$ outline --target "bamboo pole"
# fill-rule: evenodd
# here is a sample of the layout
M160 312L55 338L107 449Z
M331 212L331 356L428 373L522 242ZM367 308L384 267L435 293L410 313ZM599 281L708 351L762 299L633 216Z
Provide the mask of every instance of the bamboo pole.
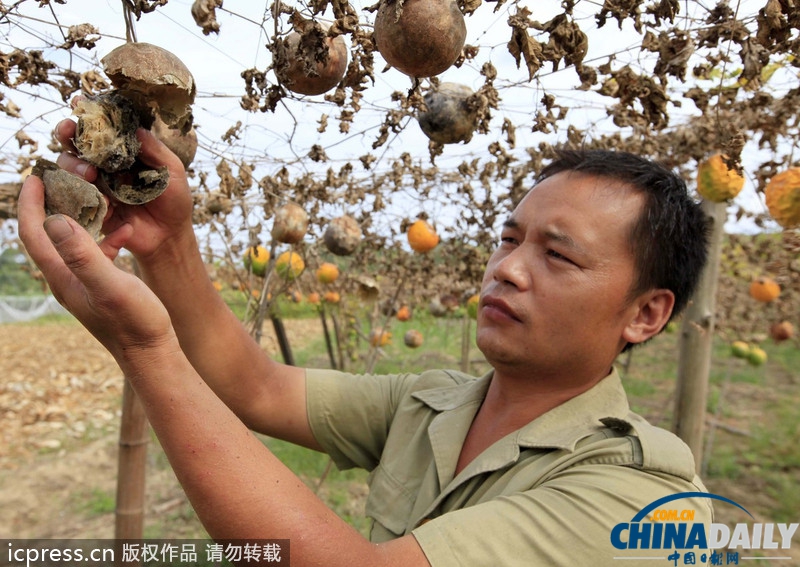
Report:
M126 377L123 388L122 411L119 445L115 524L115 539L141 539L143 535L147 445L149 441L147 422L143 406Z
M712 222L712 230L708 260L697 289L684 314L681 331L673 429L677 435L687 443L693 453L696 467L699 472L703 462L704 429L711 358L712 343L715 325L716 298L724 225L727 218L726 204L704 201L701 206Z

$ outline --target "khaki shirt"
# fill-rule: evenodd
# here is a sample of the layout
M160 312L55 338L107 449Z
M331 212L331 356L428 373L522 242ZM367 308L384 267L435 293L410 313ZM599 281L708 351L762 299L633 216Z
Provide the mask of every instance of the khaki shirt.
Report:
M652 556L664 558L647 564L674 564L666 558L673 550L619 550L610 545L611 530L617 523L626 522L649 503L672 493L707 491L695 474L695 464L689 448L673 434L653 426L629 410L627 398L616 370L590 390L564 403L492 445L453 477L462 444L487 390L492 374L478 379L453 371L431 371L416 375L370 376L348 375L326 370L307 370L309 420L315 437L340 469L360 467L371 471L366 513L373 521L370 539L378 543L412 532L432 565L621 566L638 563L616 559ZM713 516L709 498L679 500L664 507L696 511L694 521L709 524ZM695 564L703 564L698 552Z

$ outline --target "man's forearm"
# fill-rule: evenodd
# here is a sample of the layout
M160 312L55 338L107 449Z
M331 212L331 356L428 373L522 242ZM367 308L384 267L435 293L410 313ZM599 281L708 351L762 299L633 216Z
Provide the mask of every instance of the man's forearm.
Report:
M293 565L366 566L425 566L427 562L414 537L410 536L380 546L372 544L330 510L245 427L220 401L200 378L180 351L167 345L161 352L128 353L120 364L143 403L149 419L183 487L210 535L217 539L289 539Z
M274 394L269 393L270 380L277 385L291 372L300 373L298 369L290 369L270 359L250 335L213 286L201 257L193 234L163 245L156 254L139 262L143 279L156 294L167 308L182 349L191 364L221 399L230 407L252 428L274 435L283 436L273 429L277 426L269 420L269 411L259 411L257 415L248 415L254 399L260 399L267 403L284 389L276 385ZM308 438L294 439L290 439L309 445L314 446ZM263 396L256 395L265 392Z

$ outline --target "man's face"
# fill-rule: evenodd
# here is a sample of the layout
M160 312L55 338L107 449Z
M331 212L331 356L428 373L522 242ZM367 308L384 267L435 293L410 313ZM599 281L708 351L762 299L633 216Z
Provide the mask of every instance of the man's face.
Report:
M488 262L482 286L478 317L477 344L496 369L518 369L540 374L572 372L578 380L581 374L610 364L626 342L623 333L634 311L627 297L634 278L634 259L629 240L630 230L644 202L644 197L616 182L582 173L562 172L538 184L520 203L503 228L500 244Z

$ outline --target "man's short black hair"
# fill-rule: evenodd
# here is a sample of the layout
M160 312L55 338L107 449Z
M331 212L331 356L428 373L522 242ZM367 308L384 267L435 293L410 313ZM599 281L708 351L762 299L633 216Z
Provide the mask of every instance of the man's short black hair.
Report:
M685 181L676 173L656 162L628 152L604 150L557 150L557 156L537 176L537 183L560 172L574 171L619 181L645 196L645 204L629 236L635 260L637 275L630 292L631 298L650 289L669 289L676 295L671 319L681 313L695 291L707 259L711 226L711 221L697 202L689 194Z

